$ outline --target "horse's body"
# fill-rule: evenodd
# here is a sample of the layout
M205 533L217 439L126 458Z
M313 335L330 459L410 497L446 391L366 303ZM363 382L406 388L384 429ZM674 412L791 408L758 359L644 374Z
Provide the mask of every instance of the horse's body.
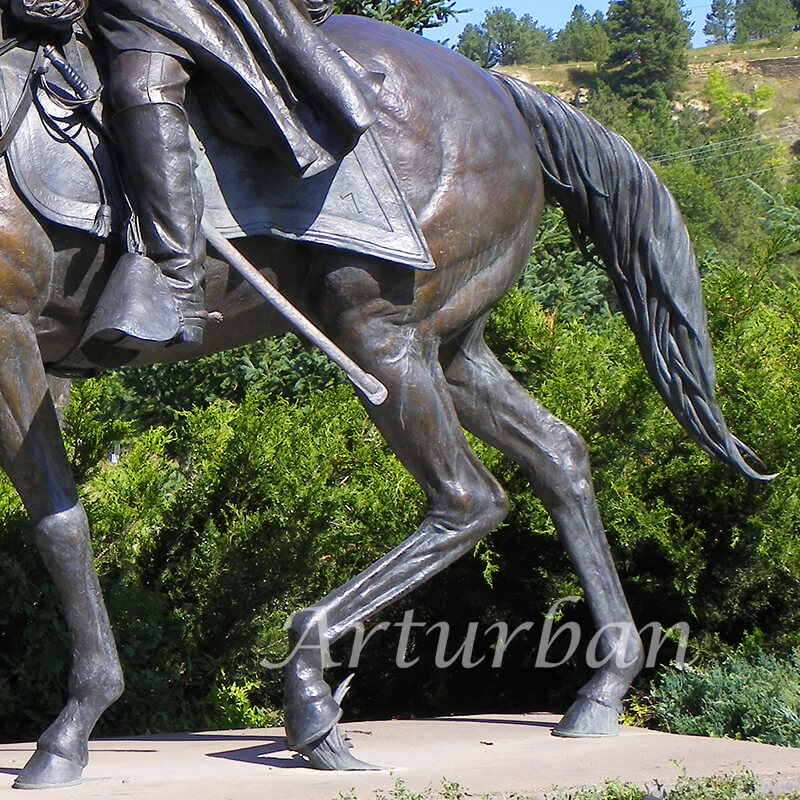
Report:
M577 225L592 234L608 261L653 377L676 415L699 444L753 476L739 455L740 444L727 433L713 397L713 371L693 254L666 191L625 144L588 120L548 101L560 116L553 131L544 96L521 84L507 85L455 54L398 29L357 18L332 18L323 30L369 69L386 73L376 128L434 256L436 270L420 272L330 249L263 238L237 242L237 246L359 363L388 386L389 400L367 410L387 441L424 490L429 502L426 518L408 540L350 582L292 620L291 643L304 642L287 667L285 711L290 744L323 768L359 768L337 733L338 706L322 677L322 648L468 551L504 518L508 505L503 490L470 450L462 426L519 462L555 523L584 586L596 625L609 626L600 641L608 661L584 688L557 729L563 735L609 735L615 732L620 700L641 665L641 647L608 550L594 497L585 444L576 433L536 403L501 367L482 340L486 314L518 278L533 242L544 200L544 179ZM27 786L63 785L78 779L87 759L87 739L99 715L122 692L122 677L94 569L85 515L78 500L46 381L46 365L68 363L116 250L80 234L41 222L17 197L3 169L0 192L0 457L32 520L37 545L62 597L73 645L68 701L17 782ZM207 308L222 311L224 322L209 326L202 349L164 348L136 359L139 364L201 356L282 332L286 326L220 260L208 259ZM633 173L650 204L631 210L624 200ZM650 232L630 234L644 220L658 243L648 257L641 246ZM594 185L602 148L606 189ZM613 226L626 213L625 237ZM676 279L669 275L674 250Z

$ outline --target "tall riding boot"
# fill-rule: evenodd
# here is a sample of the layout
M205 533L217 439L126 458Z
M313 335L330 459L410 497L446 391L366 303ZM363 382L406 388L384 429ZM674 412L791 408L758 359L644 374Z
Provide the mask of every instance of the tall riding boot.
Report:
M205 319L203 282L204 276L205 240L201 233L202 193L195 175L196 161L190 144L188 121L182 108L175 104L158 102L132 106L117 114L114 120L119 145L123 152L125 171L138 224L138 232L147 254L124 253L115 267L88 323L81 341L81 349L94 361L109 366L117 366L132 359L148 343L179 342L201 344Z
M201 343L205 318L203 300L205 242L199 229L203 207L201 190L195 175L196 161L190 142L188 121L184 109L170 103L156 103L128 108L114 116L114 126L118 142L123 150L127 177L132 192L142 240L148 257L155 261L171 290L181 317L181 326L177 339L189 343Z

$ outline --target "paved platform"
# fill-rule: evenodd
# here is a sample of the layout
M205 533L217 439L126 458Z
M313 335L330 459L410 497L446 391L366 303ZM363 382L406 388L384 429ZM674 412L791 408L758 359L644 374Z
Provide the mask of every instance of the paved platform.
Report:
M212 732L92 741L91 758L82 786L58 790L23 792L10 790L14 779L32 751L32 744L0 744L0 798L46 797L55 800L140 800L335 800L340 793L371 800L376 789L387 793L400 777L412 791L441 785L442 778L458 783L472 793L506 797L513 793L538 795L557 786L564 788L601 784L605 779L620 778L644 786L673 785L682 769L690 776L721 774L746 767L761 777L766 786L784 791L800 788L800 750L722 739L680 736L626 727L618 738L569 740L549 736L557 717L543 713L440 718L429 720L363 722L343 725L355 746L357 755L370 763L391 766L393 771L360 773L322 772L306 768L302 759L286 750L281 729Z

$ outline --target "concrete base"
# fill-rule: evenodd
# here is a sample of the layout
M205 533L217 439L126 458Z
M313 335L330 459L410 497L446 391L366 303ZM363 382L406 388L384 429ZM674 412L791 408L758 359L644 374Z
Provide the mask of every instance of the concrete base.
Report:
M281 729L196 733L94 741L90 745L91 757L82 786L50 791L45 795L53 800L110 800L114 798L164 800L330 800L351 790L360 800L370 800L377 788L387 793L399 777L414 791L440 786L442 778L456 782L472 793L537 795L553 789L596 785L615 777L644 786L672 786L682 770L692 777L722 774L745 767L757 774L768 788L784 791L800 788L800 749L782 748L754 743L673 735L634 728L623 728L620 738L564 740L549 735L558 717L547 714L459 716L429 720L363 722L343 725L359 757L371 763L390 766L393 772L320 772L306 768L303 758L287 751ZM0 797L24 800L28 796L10 787L34 748L29 744L0 744Z

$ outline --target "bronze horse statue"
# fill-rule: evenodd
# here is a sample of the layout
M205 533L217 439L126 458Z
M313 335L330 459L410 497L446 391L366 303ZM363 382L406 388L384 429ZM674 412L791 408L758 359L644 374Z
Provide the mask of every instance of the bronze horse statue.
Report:
M654 383L683 427L704 450L755 480L768 480L742 458L753 453L729 433L714 396L714 368L695 257L675 202L658 178L625 141L578 111L531 86L484 71L457 54L397 28L360 18L334 16L324 25L325 34L367 68L386 75L375 127L428 243L437 268L423 272L321 246L260 237L236 242L238 248L333 340L389 389L383 405L365 404L371 419L428 497L427 515L406 541L315 605L293 616L289 644L301 643L286 668L285 708L288 743L320 769L364 769L350 753L337 728L342 692L334 696L322 676L325 647L465 554L502 521L509 507L503 489L470 449L463 428L517 461L551 516L584 587L595 624L603 630L599 650L605 662L581 690L555 731L561 736L606 736L615 734L621 700L642 663L642 648L610 554L594 495L586 445L579 435L541 406L508 374L485 344L482 333L489 312L518 279L530 252L546 197L562 204L575 231L592 240L607 266ZM87 739L101 713L123 692L123 678L94 566L86 516L78 499L48 385L48 371L75 348L97 296L95 277L117 258L117 247L39 219L16 195L4 163L0 189L0 458L32 521L35 542L63 601L73 652L67 703L18 777L17 787L43 788L77 783L88 760ZM207 307L220 310L225 321L209 327L203 347L176 345L138 357L138 365L203 356L286 331L286 325L246 283L230 280L230 268L212 253L207 265Z

